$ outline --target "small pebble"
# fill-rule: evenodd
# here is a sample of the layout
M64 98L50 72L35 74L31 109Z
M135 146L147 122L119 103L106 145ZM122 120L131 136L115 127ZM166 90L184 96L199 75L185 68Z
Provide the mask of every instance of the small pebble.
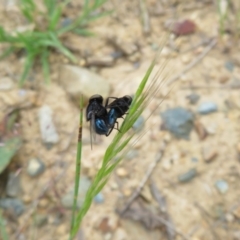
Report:
M112 56L94 56L87 58L87 65L90 66L107 67L109 67L113 65L114 64L114 60Z
M107 217L103 217L100 221L98 225L99 226L96 226L98 229L99 230L104 234L109 233L107 232L112 232L113 230L111 225L110 227L109 217L105 216Z
M141 116L139 116L139 117L135 122L132 127L134 130L134 131L138 132L138 131L142 130L143 126L144 126L144 122L145 122L143 117Z
M232 214L228 213L225 215L225 219L226 217L227 222L232 223L234 220L234 216Z
M191 94L186 97L189 101L190 104L196 104L200 98L200 95L196 94L197 93L193 93Z
M118 188L118 184L116 182L110 181L110 184L111 190L117 190Z
M194 157L192 157L191 160L192 162L197 163L198 162L198 158Z
M117 240L125 240L129 239L128 234L124 229L125 228L119 227L118 227L114 233L114 238L112 239Z
M119 177L125 177L129 174L128 173L125 168L121 167L120 167L118 168L117 168L116 172Z
M112 238L112 233L109 232L104 235L104 240L111 240Z
M240 231L234 231L233 236L234 237L233 240L240 240Z
M14 198L2 198L4 199L0 199L0 208L2 208L8 210L13 213L17 216L19 216L24 212L25 208L25 207L22 201L18 199Z
M125 197L129 197L132 193L133 192L129 189L125 189L123 190L123 194Z
M216 203L216 204L213 205L211 209L211 212L210 212L213 218L217 219L221 219L219 218L223 219L225 216L225 210L223 205L221 204Z
M95 203L96 203L100 204L104 202L104 197L102 193L101 192L97 194L94 198Z
M213 161L218 155L218 153L216 149L212 147L205 147L202 152L204 161L207 163L209 163Z
M226 61L225 63L225 67L229 72L233 72L234 68L234 66L233 62L229 61Z
M227 99L224 101L225 107L226 105L227 110L233 110L238 108L238 105L237 107L238 104L236 104L235 100L231 99Z
M165 133L163 138L166 143L169 143L170 142L172 138L171 134L170 134L167 132Z
M63 214L59 212L57 212L53 215L48 215L48 223L56 226L60 225L63 221Z
M176 23L172 26L172 32L178 36L182 35L186 35L194 33L196 29L196 25L192 20L188 19L183 19L185 20L174 22Z
M180 182L185 183L191 181L197 174L197 173L196 169L191 169L185 173L178 176L179 183Z
M52 110L49 106L45 105L46 106L42 106L39 110L39 114L38 112L40 128L41 133L42 141L47 144L54 144L58 142L59 140L59 136L56 130L55 126L53 122L53 114Z
M11 78L7 77L1 77L0 80L0 91L3 91L12 89L14 87L14 83Z
M41 199L40 199L39 203L39 207L44 208L45 208L49 205L49 201L45 198Z
M7 185L6 188L6 192L7 196L12 197L16 197L20 195L22 191L20 181L19 175L13 174L15 173L10 173L8 177Z
M130 62L134 63L139 61L141 57L141 56L140 52L135 52L135 53L129 56L128 59Z
M167 171L169 171L171 168L171 163L169 161L166 161L162 162L162 168Z
M229 81L229 79L230 79L228 75L223 75L219 77L219 82L222 84L227 83L225 82Z
M153 43L152 42L151 47L153 51L157 51L159 49L159 45L157 43Z
M111 53L111 56L114 58L112 59L117 59L123 57L123 55L122 51L115 51Z
M34 222L35 220L34 224L35 223L37 227L41 227L47 224L48 220L48 216L43 214L38 214L34 216Z
M78 63L80 67L82 67L86 65L86 60L83 58L82 57L79 61L79 63Z
M194 125L196 133L197 133L200 140L204 140L208 135L208 133L204 125L199 121L195 121L195 124Z
M27 194L25 194L22 198L23 202L26 204L30 203L32 200L31 196Z
M62 19L64 20L61 21L61 27L63 27L63 28L68 26L72 23L72 19L66 17Z
M228 190L229 188L228 183L224 180L219 180L215 182L215 185L217 189L221 194L225 194Z
M182 58L181 59L184 64L188 64L191 60L192 59L188 56L182 56Z
M186 75L182 74L180 78L180 80L184 83L188 82L189 80L189 79Z
M234 216L238 218L240 221L240 206L238 206L233 212Z
M138 150L133 149L131 150L126 154L125 158L129 160L130 160L138 156L139 152Z
M148 186L145 186L141 192L140 194L146 201L150 203L151 202L153 201L153 198L150 190Z
M194 117L191 111L185 109L181 107L177 107L175 108L169 109L161 113L161 115L163 122L162 128L167 130L169 131L177 138L189 139L189 137L190 133L193 128L194 124Z
M206 126L206 130L209 135L215 135L216 134L216 130L217 126L213 124L214 125L210 125Z
M134 69L138 69L140 66L140 62L138 61L133 63L133 67Z
M56 233L60 235L61 235L65 234L68 230L68 229L66 224L62 224L58 226L56 230Z
M59 82L64 90L65 90L78 106L79 104L79 95L83 93L84 93L84 99L88 99L93 95L97 93L101 95L105 98L109 96L110 86L109 82L107 81L99 75L88 69L83 67L70 65L62 65L60 69L60 73ZM68 79L68 81L65 80Z
M27 168L27 172L31 177L35 177L38 176L43 173L45 169L45 165L41 160L36 158L31 158L29 162Z
M123 54L129 56L136 52L137 52L138 48L135 43L129 42L125 42L118 38L119 39L115 38L114 38L111 40L115 43L114 44L117 48L123 52Z
M216 112L218 109L216 103L212 102L204 102L206 103L202 103L198 108L198 113L203 114L208 114L214 112Z

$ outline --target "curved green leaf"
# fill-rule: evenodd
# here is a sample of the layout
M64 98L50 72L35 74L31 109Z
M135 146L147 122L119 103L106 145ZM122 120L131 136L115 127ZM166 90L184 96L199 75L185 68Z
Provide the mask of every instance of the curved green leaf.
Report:
M12 158L15 154L16 152L19 148L21 144L21 139L17 137L13 137L15 138L9 139L1 146L0 147L0 175L3 172L10 162Z

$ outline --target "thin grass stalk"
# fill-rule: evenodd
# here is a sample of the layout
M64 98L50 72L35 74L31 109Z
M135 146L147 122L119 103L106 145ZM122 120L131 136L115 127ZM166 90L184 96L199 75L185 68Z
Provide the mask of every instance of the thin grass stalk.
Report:
M120 126L120 131L116 134L112 142L107 149L104 156L103 160L102 165L92 183L86 195L83 205L78 213L76 218L75 225L72 232L72 236L75 236L77 233L83 218L87 212L90 207L94 197L100 192L106 183L112 172L118 164L122 159L123 159L124 155L120 153L128 146L134 135L134 133L124 139L125 133L129 130L140 115L144 109L143 108L143 97L144 97L143 93L147 82L154 67L156 61L154 59L147 71L138 88L134 96L133 102L125 119L121 127Z
M81 165L82 147L82 132L83 114L83 96L81 96L80 99L80 115L79 126L78 143L77 148L76 165L75 182L74 195L72 211L71 228L70 233L69 240L72 240L74 236L73 233L73 228L75 224L75 218L77 207L78 192L80 183Z
M162 81L159 82L160 76L163 70L166 66L166 63L162 65L153 78L148 86L146 86L160 53L162 49L161 47L156 55L156 57L150 65L143 78L134 96L134 98L127 115L120 128L120 130L115 136L105 153L103 160L102 165L94 179L86 195L83 205L77 215L74 228L73 229L73 236L76 235L81 224L83 218L89 209L94 197L100 192L107 182L111 174L118 164L126 155L131 147L136 144L139 140L144 134L138 137L133 141L132 141L135 134L134 132L128 136L124 133L128 132L138 118L140 116L147 105L156 94L162 83ZM162 78L166 79L166 75Z

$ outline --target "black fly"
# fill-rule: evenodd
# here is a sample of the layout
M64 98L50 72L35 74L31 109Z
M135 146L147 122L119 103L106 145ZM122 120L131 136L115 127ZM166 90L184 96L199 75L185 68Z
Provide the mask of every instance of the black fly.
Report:
M92 139L95 138L95 133L102 135L106 135L108 133L109 129L106 123L107 113L108 115L106 108L102 105L103 103L103 98L101 95L95 94L97 95L93 95L89 100L89 103L86 110L86 117L87 121L90 121L90 130L91 146L92 149Z
M122 118L124 114L126 114L130 106L133 98L127 95L123 97L119 98L111 97L107 98L107 100L105 106L103 106L103 98L101 95L95 94L97 95L93 95L89 100L89 103L87 107L86 113L86 117L87 121L90 121L91 146L92 148L92 139L95 138L95 132L96 134L109 136L112 131L114 128L116 122L117 124L117 130L118 128L118 124L117 120L118 118ZM115 99L114 101L109 104L108 103L110 99ZM109 109L109 111L106 110Z
M107 110L108 108L110 109L108 113L107 119L107 123L109 128L109 132L108 135L111 133L114 128L116 122L117 126L117 130L118 129L118 125L117 118L123 118L123 115L126 114L132 102L132 97L127 95L120 98L111 97L107 98L106 105ZM110 98L115 99L115 100L109 104L108 103L109 99L112 99Z

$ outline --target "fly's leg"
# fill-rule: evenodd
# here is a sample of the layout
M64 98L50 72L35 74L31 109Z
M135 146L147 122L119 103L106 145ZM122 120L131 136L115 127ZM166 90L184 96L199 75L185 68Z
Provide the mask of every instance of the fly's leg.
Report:
M114 128L113 126L108 133L107 132L106 136L109 136Z
M119 132L121 133L121 131L119 129L119 124L116 120L115 124L117 124L117 128L114 127L114 125L106 135L107 136L109 136L111 133L113 129L115 129Z
M121 132L119 129L119 123L116 121L115 123L117 124L117 128L113 128L119 131L117 132Z

